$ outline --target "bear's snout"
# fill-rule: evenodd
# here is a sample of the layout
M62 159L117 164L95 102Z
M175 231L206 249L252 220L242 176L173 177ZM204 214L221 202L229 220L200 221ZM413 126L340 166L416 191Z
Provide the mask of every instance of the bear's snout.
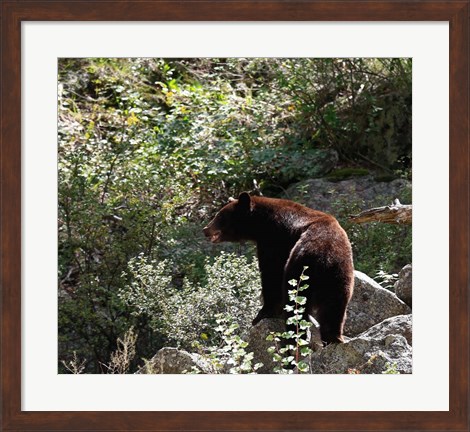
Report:
M216 230L210 225L209 225L204 228L203 229L204 235L208 238L209 238L212 243L219 243L221 240L221 231L217 230Z

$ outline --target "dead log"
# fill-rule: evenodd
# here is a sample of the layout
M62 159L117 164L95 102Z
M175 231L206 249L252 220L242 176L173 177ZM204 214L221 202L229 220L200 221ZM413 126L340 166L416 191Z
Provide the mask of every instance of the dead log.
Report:
M366 210L356 215L352 215L348 218L354 223L377 222L396 224L404 224L408 225L412 224L412 205L402 205L398 199L395 199L393 205L374 208Z

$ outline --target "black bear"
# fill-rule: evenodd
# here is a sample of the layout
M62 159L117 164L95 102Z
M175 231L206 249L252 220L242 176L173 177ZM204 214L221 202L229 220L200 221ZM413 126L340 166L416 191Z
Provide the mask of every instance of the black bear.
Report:
M309 267L305 273L309 277L308 281L309 288L301 294L307 297L305 320L310 315L314 316L320 325L321 338L326 344L343 342L343 328L347 306L352 294L354 281L352 251L347 235L334 217L328 214L311 209L289 200L252 196L244 192L237 200L233 199L218 212L214 218L203 230L205 235L214 243L226 241L235 242L250 240L256 242L262 285L263 306L253 321L253 326L264 318L283 317L283 310L288 300L289 280L294 279L298 280L305 266Z

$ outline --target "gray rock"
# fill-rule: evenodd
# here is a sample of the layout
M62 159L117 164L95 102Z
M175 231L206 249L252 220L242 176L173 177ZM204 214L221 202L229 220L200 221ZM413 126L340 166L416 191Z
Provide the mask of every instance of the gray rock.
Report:
M404 325L408 318L396 317L396 322L392 323L393 319L384 321L358 336L342 344L331 344L319 351L312 354L311 361L311 369L314 374L341 374L346 373L379 374L384 373L386 370L404 374L412 373L412 347L401 333L407 333L408 324Z
M352 212L363 210L376 206L382 206L391 203L397 198L404 204L408 203L407 200L412 183L404 179L398 179L388 182L378 182L372 176L368 175L363 177L347 179L337 182L322 178L314 178L294 184L287 189L286 194L287 198L300 202L305 205L312 208L329 213L338 214L339 210L344 208L348 209Z
M285 322L281 319L263 319L250 329L249 337L248 340L249 344L245 351L254 353L254 358L253 363L263 363L263 366L256 372L262 374L273 373L273 369L278 365L272 359L272 354L268 353L267 349L274 345L274 341L267 341L266 338L271 332L285 332ZM313 324L311 328L307 330L307 338L313 351L317 351L322 349L323 345L321 340L318 322L312 318Z
M377 339L384 338L389 335L400 335L404 337L409 345L412 346L412 314L406 315L400 315L389 318L374 326L369 329L357 337L361 337L371 339Z
M272 354L267 353L268 348L274 345L274 341L267 341L266 338L271 332L281 332L285 331L285 322L281 319L263 319L250 329L248 340L248 346L246 349L247 352L253 352L254 356L253 364L263 363L263 366L256 372L262 374L271 373L276 365L272 358Z
M323 343L321 337L320 328L319 324L316 320L316 319L310 316L310 320L311 320L313 324L312 325L307 331L307 340L309 341L309 345L311 349L315 352L323 348Z
M412 265L408 263L399 273L399 279L395 282L394 289L397 296L399 298L411 307L412 305Z
M212 373L213 369L211 365L199 355L174 348L165 347L159 350L151 360L137 372L139 374L179 374L187 372L192 372L194 366L200 373Z
M404 315L412 313L410 307L401 300L393 293L383 288L376 282L362 272L355 271L355 276L354 293L347 309L347 316L344 329L344 334L351 337L359 334L388 318L398 315Z

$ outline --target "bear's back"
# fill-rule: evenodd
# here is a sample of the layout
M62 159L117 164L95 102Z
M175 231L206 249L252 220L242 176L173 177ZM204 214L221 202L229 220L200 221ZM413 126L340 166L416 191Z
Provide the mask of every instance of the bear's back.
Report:
M270 218L276 222L293 230L303 232L313 223L329 225L339 225L335 218L331 215L302 205L292 201L284 199L261 197L252 197L256 210L266 218Z

